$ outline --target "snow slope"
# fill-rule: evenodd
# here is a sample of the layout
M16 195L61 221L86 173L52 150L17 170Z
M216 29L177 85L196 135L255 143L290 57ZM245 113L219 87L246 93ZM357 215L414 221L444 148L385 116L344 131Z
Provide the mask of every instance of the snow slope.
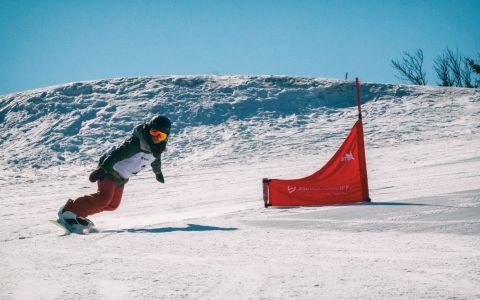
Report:
M360 205L263 209L260 178L294 178L312 174L326 162L345 138L356 119L354 82L325 79L272 76L171 76L166 77L126 78L67 84L0 97L0 218L0 299L293 299L480 298L480 90L362 83L365 141L372 203ZM102 233L85 236L61 236L59 230L47 222L66 199L94 191L95 187L86 179L101 153L126 137L134 126L156 114L166 114L173 120L174 127L163 163L166 185L157 184L150 171L144 171L127 185L122 205L117 211L92 216Z

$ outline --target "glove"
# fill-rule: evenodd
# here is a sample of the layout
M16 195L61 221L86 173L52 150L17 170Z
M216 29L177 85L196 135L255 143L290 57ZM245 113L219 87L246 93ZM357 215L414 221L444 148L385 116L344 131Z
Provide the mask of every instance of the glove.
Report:
M164 183L164 178L162 173L157 173L156 176L156 180L162 183Z
M89 181L93 183L104 178L105 178L106 174L105 170L104 170L100 168L95 170L90 174L89 179Z

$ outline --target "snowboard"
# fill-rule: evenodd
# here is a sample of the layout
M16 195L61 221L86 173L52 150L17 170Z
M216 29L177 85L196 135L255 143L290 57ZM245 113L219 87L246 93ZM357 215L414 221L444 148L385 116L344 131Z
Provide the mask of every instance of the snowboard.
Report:
M72 231L63 224L59 222L57 221L59 220L48 220L52 223L60 228L64 230L64 235L68 235L73 233L76 234L84 235L92 233L97 233L100 231L95 227L86 228L83 232L78 232Z

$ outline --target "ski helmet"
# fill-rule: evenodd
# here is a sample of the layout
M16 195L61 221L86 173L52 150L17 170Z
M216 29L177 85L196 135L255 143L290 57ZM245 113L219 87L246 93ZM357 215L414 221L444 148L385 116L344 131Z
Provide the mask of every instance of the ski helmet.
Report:
M155 129L163 132L169 134L171 129L171 122L168 118L164 116L159 115L154 117L146 124L149 126L149 129Z

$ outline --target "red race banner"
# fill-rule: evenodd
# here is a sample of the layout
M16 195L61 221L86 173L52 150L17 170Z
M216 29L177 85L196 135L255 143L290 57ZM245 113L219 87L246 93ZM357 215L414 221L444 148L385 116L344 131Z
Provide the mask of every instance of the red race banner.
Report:
M343 204L367 201L370 201L368 187L368 182L364 144L363 127L360 106L360 101L359 84L357 78L357 90L359 117L348 136L332 158L320 170L305 178L288 180L274 179L263 179L263 192L265 207L272 206L303 206L322 205Z

